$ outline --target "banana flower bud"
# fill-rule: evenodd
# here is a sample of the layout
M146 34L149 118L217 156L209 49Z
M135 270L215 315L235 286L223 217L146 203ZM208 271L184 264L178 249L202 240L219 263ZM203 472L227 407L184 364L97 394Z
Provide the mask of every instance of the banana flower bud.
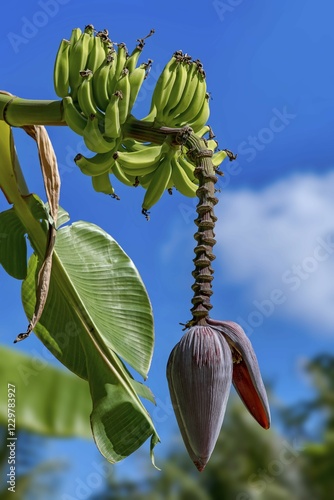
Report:
M167 376L172 403L178 423L185 445L190 456L199 471L203 470L209 459L216 443L223 421L231 385L233 383L239 395L247 408L260 425L266 429L270 428L270 415L267 397L254 351L248 338L240 326L232 322L223 322L206 318L206 325L198 325L190 327L172 351L167 364Z

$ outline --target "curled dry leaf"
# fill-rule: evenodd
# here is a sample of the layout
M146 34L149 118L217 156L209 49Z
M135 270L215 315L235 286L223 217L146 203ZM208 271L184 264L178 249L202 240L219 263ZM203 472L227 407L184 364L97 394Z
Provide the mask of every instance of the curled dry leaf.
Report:
M60 184L60 179L56 157L52 144L45 127L41 126L23 126L24 131L36 141L48 204L52 221L48 229L48 238L46 251L42 265L38 275L36 304L34 313L29 324L26 332L18 335L15 342L22 340L28 336L35 327L41 316L44 308L48 293L50 281L52 265L52 258L56 236L56 227L59 204Z

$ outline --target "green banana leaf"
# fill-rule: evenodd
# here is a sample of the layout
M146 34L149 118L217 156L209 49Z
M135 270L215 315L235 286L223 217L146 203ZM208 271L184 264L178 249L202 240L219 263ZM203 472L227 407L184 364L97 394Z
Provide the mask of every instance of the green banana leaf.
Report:
M39 338L57 358L61 362L76 374L89 382L93 405L91 424L94 438L101 453L112 463L121 460L137 449L151 436L151 451L159 439L153 423L139 397L154 401L153 396L147 387L135 380L125 366L123 360L145 378L149 369L153 348L153 321L151 305L142 281L133 263L112 237L96 225L81 221L58 229L48 298L42 316L34 331ZM36 282L41 263L34 253L29 260L27 275L22 286L22 300L28 319L33 313L36 301Z
M27 260L26 256L27 252L27 247L25 237L25 228L15 213L14 208L0 213L0 263L9 275L17 279L24 279L27 271Z
M84 222L79 222L58 229L56 248L48 298L43 314L35 330L36 334L60 362L80 377L89 382L93 403L91 422L94 438L98 447L105 457L112 462L118 461L133 452L151 435L151 449L159 440L152 421L139 398L145 398L154 403L154 397L148 387L134 380L121 358L145 377L150 365L153 347L153 323L151 307L145 288L132 262L115 241L101 229L94 225ZM7 271L13 252L18 255L16 267L10 268L16 278L26 275L22 287L22 299L27 317L31 318L35 307L37 277L41 263L35 253L30 257L27 269L24 229L13 209L2 213L3 227L8 231L10 245L2 246L2 263ZM29 198L29 206L36 219L43 223L49 219L45 207L35 195ZM68 215L62 210L59 219L60 224L68 221ZM67 384L59 384L59 388L66 388Z
M0 213L0 263L9 275L17 279L22 280L26 277L27 269L27 247L25 235L26 230L16 213L14 207ZM39 220L47 220L51 223L54 222L49 219L48 208L48 204L43 204L36 195L31 194L25 198L35 218ZM64 224L69 220L69 216L67 212L60 207L58 213L58 221L57 228Z
M91 437L91 431L89 423L89 415L91 411L91 402L88 383L68 372L54 367L41 358L29 356L15 350L0 345L0 379L7 389L0 391L0 425L7 427L8 415L7 384L10 384L10 397L16 399L15 410L17 431L25 430L45 435L64 437L80 437L87 438Z

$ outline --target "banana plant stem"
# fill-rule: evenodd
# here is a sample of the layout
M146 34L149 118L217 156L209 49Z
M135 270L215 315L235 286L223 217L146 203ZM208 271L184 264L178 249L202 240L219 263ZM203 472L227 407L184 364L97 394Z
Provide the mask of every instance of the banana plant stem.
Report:
M26 99L0 92L0 120L4 121L9 125L13 127L19 127L31 125L58 126L66 126L64 115L62 100L34 100ZM153 122L145 122L130 116L123 127L123 134L124 138L129 137L142 141L160 144L164 141L167 135L175 134L179 132L179 128L162 127L158 128L154 127Z
M125 138L130 138L142 141L150 142L160 144L166 139L166 136L175 135L179 133L182 129L178 128L162 127L154 127L154 122L147 122L140 120L138 120L131 115L127 120L123 127L123 134Z
M196 165L194 174L199 181L199 186L197 190L198 202L196 209L198 215L194 222L197 226L197 230L194 237L197 242L196 246L194 250L195 254L194 262L195 268L192 274L195 279L192 289L194 293L192 300L193 307L191 308L192 320L188 322L187 327L197 324L205 324L212 306L210 298L213 293L212 288L213 273L214 273L211 263L215 258L213 251L213 247L216 243L214 229L217 218L214 213L214 206L219 202L215 195L215 185L217 179L211 157L213 153L207 147L203 139L198 138L191 130L188 138L183 131L184 142L189 150L188 156Z
M39 256L44 256L46 245L46 236L40 224L34 217L30 209L26 199L21 191L17 181L17 175L14 169L12 153L13 154L11 134L11 128L5 123L0 121L0 145L1 155L0 182L1 189L4 193L9 203L13 204L15 211L26 229L32 244ZM22 179L20 185L26 186Z
M8 124L14 127L21 127L25 125L41 125L50 126L54 125L61 126L66 125L63 116L63 106L61 100L36 100L24 99L4 93L0 93L0 120L4 121Z

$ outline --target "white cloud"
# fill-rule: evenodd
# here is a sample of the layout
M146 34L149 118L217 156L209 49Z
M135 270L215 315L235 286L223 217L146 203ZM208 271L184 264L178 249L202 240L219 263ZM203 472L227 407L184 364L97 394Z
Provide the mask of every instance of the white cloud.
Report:
M258 191L248 189L230 192L223 192L216 210L218 221L216 228L217 247L216 245L217 264L224 266L224 279L229 283L245 285L252 303L270 299L270 295L274 289L280 289L285 303L275 308L275 314L283 314L305 322L311 327L316 326L318 333L334 334L334 171L323 175L308 174L292 176Z

